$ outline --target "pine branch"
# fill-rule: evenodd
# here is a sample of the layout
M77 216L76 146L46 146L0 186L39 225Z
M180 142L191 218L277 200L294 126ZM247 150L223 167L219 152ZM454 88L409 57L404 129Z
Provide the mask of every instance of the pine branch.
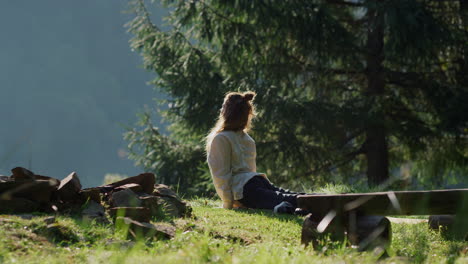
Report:
M319 173L325 170L330 171L334 169L336 169L345 165L354 160L356 156L367 153L366 152L366 144L362 144L360 148L355 151L348 153L343 156L344 159L332 161L329 161L322 165L306 172L304 174L305 177L315 174Z
M405 86L413 85L417 84L418 86L422 84L423 83L427 82L426 75L432 76L431 78L432 80L435 76L440 77L444 76L444 72L440 71L420 72L402 72L389 70L385 70L385 74L390 84L393 84L401 86Z
M342 142L339 146L339 148L341 148L348 144L350 141L356 138L364 133L366 131L363 129L361 129L357 131L353 133L352 133L342 141Z
M153 23L152 22L150 18L150 14L146 7L144 3L144 0L134 0L132 4L136 5L134 9L135 14L138 16L142 15L144 22L148 25L155 30L160 31L160 29Z
M279 52L284 56L289 59L296 62L302 68L306 71L315 72L322 72L335 74L342 75L355 75L364 74L365 72L363 71L347 69L329 68L325 68L319 67L312 65L309 63L302 60L296 56L290 54L283 50L281 51L277 51ZM284 66L290 67L290 65L286 64L278 64L279 67L286 67Z

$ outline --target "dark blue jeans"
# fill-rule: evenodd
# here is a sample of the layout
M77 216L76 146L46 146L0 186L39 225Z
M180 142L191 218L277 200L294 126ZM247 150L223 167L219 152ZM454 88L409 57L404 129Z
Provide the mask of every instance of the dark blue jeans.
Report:
M277 205L283 201L286 201L290 203L296 208L297 206L297 196L305 193L298 193L283 189L275 186L271 184L268 180L261 176L255 176L247 182L243 188L243 198L238 201L248 208L267 209L273 209Z

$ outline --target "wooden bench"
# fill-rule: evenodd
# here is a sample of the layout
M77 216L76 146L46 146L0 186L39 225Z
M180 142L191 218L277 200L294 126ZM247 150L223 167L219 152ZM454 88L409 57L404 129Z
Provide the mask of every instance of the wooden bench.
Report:
M313 212L304 221L302 232L302 243L307 244L311 242L316 245L318 241L327 235L336 240L347 238L353 245L357 245L361 251L378 245L385 247L391 243L391 222L384 216L393 215L456 215L455 220L456 230L464 235L468 233L468 189L452 189L450 190L414 191L404 191L364 193L354 193L333 195L323 194L298 196L298 207Z

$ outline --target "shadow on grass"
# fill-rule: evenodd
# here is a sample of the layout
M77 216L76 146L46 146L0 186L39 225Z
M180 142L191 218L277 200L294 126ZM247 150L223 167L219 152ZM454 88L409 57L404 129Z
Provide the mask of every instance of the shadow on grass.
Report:
M295 215L285 214L274 214L272 210L264 209L255 209L250 208L246 209L236 209L233 211L250 215L259 215L275 219L282 221L295 222L301 226L304 220L304 217Z

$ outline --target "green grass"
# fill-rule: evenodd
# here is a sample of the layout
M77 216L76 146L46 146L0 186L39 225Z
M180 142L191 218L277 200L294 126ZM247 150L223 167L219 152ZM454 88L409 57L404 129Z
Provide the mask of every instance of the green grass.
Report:
M57 217L56 226L51 232L44 221L45 215L39 215L29 220L9 215L0 215L0 263L338 263L375 263L380 257L372 252L358 252L352 248L344 246L341 242L323 243L321 248L315 250L310 247L303 247L300 243L301 226L303 218L295 216L275 215L267 211L257 210L227 210L219 208L220 202L207 199L197 199L190 202L193 207L194 217L185 219L172 219L171 223L177 227L177 234L172 240L156 241L136 241L125 240L122 235L114 231L112 225L100 225L82 222L77 218L61 216ZM468 242L447 239L439 233L428 229L427 224L392 224L393 232L393 239L388 258L381 260L382 263L468 263Z

